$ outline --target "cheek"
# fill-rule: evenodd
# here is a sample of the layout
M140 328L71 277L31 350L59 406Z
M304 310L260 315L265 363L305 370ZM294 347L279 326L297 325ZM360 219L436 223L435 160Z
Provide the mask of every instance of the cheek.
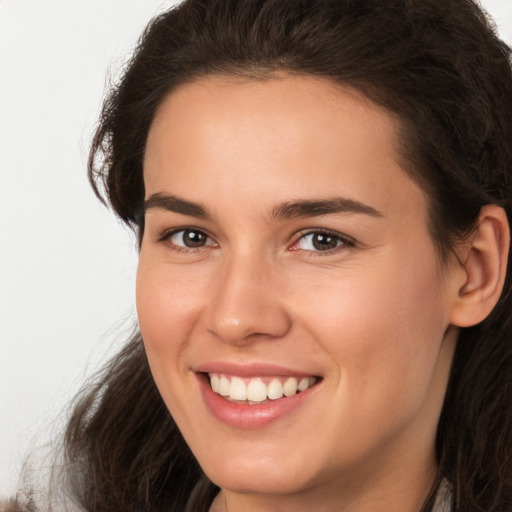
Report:
M396 409L398 397L403 415L411 415L424 401L434 374L437 358L447 324L446 300L443 295L434 257L425 260L420 265L414 253L407 258L402 254L389 256L383 264L365 267L365 273L355 270L352 274L349 270L337 284L333 279L330 289L325 285L322 292L310 299L314 307L304 308L301 314L315 337L338 365L341 385L339 399L363 419L378 421ZM304 282L304 290L313 289L310 283Z
M192 271L186 266L182 268L170 264L150 251L146 254L143 247L140 256L137 272L136 295L137 312L141 329L147 333L148 340L152 343L165 342L165 346L175 340L173 333L180 333L191 328L193 319L201 308L204 297L206 297L208 277L203 269L196 267Z
M142 251L137 272L136 300L139 325L152 375L156 385L165 403L178 425L187 425L187 412L194 400L189 394L192 374L186 364L183 355L187 350L200 305L197 283L192 283L189 276L185 277L182 272L176 272L151 257L146 258Z
M136 296L137 313L140 328L148 358L155 380L160 388L160 380L167 380L184 369L180 367L180 355L185 348L194 325L194 320L200 307L198 283L193 281L195 277L174 271L166 266L141 252L137 273Z

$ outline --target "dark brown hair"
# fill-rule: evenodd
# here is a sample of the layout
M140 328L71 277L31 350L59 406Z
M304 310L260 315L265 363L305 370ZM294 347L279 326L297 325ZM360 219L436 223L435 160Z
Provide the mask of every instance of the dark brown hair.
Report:
M120 82L107 97L90 153L89 172L95 192L107 200L117 214L142 236L144 228L142 205L144 196L143 159L148 131L160 103L180 85L210 75L242 76L264 81L277 72L318 76L358 90L400 118L403 157L410 176L420 184L429 198L430 230L442 256L451 250L456 242L471 232L483 204L500 204L511 219L512 133L512 74L509 48L498 39L489 21L474 0L189 0L154 19L148 26ZM160 397L152 378L138 332L123 350L99 375L96 383L87 387L72 413L65 438L70 490L79 504L89 511L161 511L206 510L218 489L208 481L191 454ZM481 324L461 331L437 435L436 453L440 471L435 486L445 479L452 483L455 512L495 512L512 509L512 315L510 272L501 299L492 314ZM436 487L422 509L431 509Z

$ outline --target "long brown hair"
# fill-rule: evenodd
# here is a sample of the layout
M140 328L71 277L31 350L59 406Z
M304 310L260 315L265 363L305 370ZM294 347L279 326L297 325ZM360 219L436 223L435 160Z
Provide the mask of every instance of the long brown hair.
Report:
M267 79L276 71L319 76L355 88L402 119L401 146L408 174L422 186L429 199L430 231L442 257L473 228L481 207L490 203L502 206L512 219L512 74L509 48L498 39L491 24L474 0L189 0L154 19L146 29L123 76L106 99L90 153L89 174L95 192L109 203L115 212L142 237L144 226L142 207L144 192L142 161L148 132L158 106L177 86L212 74ZM93 511L160 511L207 510L218 489L207 480L184 441L158 393L147 364L140 335L136 332L127 345L83 392L72 413L65 436L69 490L83 509ZM445 479L452 485L454 511L497 512L512 508L512 331L511 277L509 272L499 304L483 323L461 331L437 435L438 479L422 510L430 510L438 483Z

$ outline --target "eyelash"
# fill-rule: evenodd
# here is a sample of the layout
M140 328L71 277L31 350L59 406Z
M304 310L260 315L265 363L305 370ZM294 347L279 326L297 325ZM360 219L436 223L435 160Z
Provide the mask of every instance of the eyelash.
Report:
M196 228L191 227L176 229L164 232L157 238L157 242L161 243L170 242L172 237L181 233L186 234L184 233L188 232L201 235L212 241L214 240L207 234L202 230ZM210 247L219 245L216 242L197 247L188 247L184 245L182 246L172 242L167 244L171 251L187 254L188 253L194 253L206 247Z
M310 229L307 231L299 233L289 250L302 252L310 257L318 257L331 255L345 248L350 248L355 246L356 242L350 238L337 232L323 229ZM172 242L168 244L170 250L185 254L190 253L194 253L207 247L217 247L218 243L216 242L207 234L203 230L191 227L188 227L164 232L157 238L157 242L161 243L170 241L173 236L183 233L182 237L187 232L204 236L213 243L203 245L196 247L190 247L178 245ZM332 249L322 250L317 250L303 249L295 247L301 240L305 240L309 236L325 236L335 238L338 245Z
M356 244L354 240L337 232L324 229L310 229L302 233L301 232L292 245L291 251L300 251L306 254L310 257L317 257L328 256L336 253L345 248L353 248ZM315 250L294 248L301 240L305 240L309 236L321 236L330 237L336 240L337 244L335 248L324 250Z

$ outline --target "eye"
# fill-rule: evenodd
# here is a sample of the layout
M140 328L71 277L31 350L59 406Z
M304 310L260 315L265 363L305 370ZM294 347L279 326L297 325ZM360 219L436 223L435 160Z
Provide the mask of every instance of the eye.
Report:
M315 232L310 232L303 235L296 241L292 248L295 250L299 250L321 252L328 252L344 246L353 246L353 243L338 234L324 231L313 231Z
M215 246L216 244L213 240L204 233L198 230L192 229L182 229L174 232L165 237L169 241L175 246L191 249L204 247L205 246Z

